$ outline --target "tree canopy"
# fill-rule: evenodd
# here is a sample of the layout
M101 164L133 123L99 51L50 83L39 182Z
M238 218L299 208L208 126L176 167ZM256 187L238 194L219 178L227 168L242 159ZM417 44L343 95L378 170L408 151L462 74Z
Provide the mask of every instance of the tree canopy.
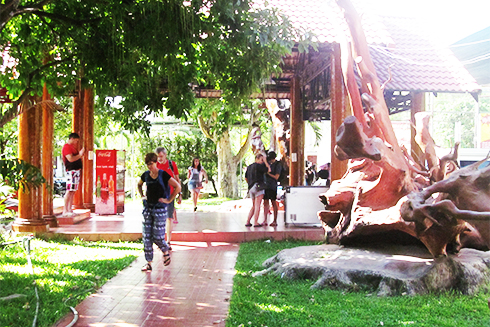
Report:
M45 82L51 95L68 95L75 91L75 80L81 80L83 85L91 85L101 98L123 96L120 108L105 106L105 112L130 130L148 130L147 116L166 107L171 115L178 117L186 116L194 103L193 86L202 86L223 90L223 100L233 108L240 109L241 100L247 98L260 87L262 82L278 71L281 58L290 51L300 37L285 17L273 9L252 8L248 0L195 0L189 1L167 0L7 0L0 11L0 51L4 53L3 72L0 76L0 85L6 88L13 104L3 106L0 119L0 127L18 114L17 104L28 99L28 95L39 94Z

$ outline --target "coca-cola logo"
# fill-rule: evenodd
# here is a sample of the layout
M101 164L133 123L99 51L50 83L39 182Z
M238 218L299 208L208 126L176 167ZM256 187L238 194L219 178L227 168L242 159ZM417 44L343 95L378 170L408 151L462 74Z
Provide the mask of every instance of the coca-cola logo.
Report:
M97 155L99 157L109 157L111 156L111 152L98 152Z

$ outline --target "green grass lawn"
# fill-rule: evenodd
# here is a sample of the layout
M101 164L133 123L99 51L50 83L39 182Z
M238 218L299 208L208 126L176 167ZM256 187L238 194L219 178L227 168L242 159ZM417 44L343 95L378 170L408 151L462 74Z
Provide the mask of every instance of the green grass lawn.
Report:
M37 321L37 326L51 326L59 319L70 311L69 306L75 306L90 294L94 292L101 286L121 270L126 267L138 256L142 254L142 244L136 243L92 243L76 241L70 242L43 241L35 238L31 243L31 257L34 273L33 275L28 265L27 255L21 244L9 245L0 248L0 299L0 327L13 326L32 326L35 315L37 301L34 284L37 285L40 302L40 306ZM19 293L23 297L7 300L3 298Z
M252 277L252 273L264 269L262 263L282 249L305 245L311 245L319 243L290 241L270 242L259 241L241 244L236 265L237 274L234 279L233 293L231 297L229 316L226 327L249 326L287 327L298 326L353 326L445 326L449 327L472 326L478 327L490 326L490 311L486 302L490 296L488 292L481 292L475 296L466 296L458 294L446 294L440 295L387 297L381 298L366 292L345 292L325 289L321 290L310 290L315 281L311 280L293 281L283 279L279 276L271 275Z

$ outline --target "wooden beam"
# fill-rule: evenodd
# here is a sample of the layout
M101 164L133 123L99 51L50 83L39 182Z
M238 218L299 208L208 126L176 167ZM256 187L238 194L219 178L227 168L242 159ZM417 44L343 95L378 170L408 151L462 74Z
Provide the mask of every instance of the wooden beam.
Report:
M300 81L298 75L292 78L291 93L291 103L290 126L290 171L290 186L299 186L304 185L305 164L304 151L304 122L302 117Z
M305 86L307 84L312 81L312 80L323 72L328 69L331 64L330 56L330 52L322 53L320 56L310 63L306 64L301 73L300 77L300 81L301 87Z
M83 126L83 136L84 134L83 142L86 153L83 157L83 168L82 172L83 186L83 202L84 208L91 209L91 211L95 211L95 205L93 201L94 188L93 183L94 178L93 175L94 165L93 156L89 157L89 153L93 153L94 149L94 93L93 88L86 88L84 94Z
M72 128L73 132L79 134L81 143L80 147L82 147L84 143L83 126L83 114L84 104L83 106L84 98L84 90L81 86L79 81L78 86L78 95L73 97L73 107ZM75 193L73 201L73 206L78 209L83 208L83 191L82 193L84 181L82 177L80 181L78 190Z
M41 164L43 176L46 180L46 184L43 185L42 192L42 214L51 227L57 227L55 216L53 214L53 189L54 185L53 166L53 146L54 124L54 119L53 108L49 105L43 103L42 108L43 121L42 128L42 160ZM48 92L46 83L43 88L43 94L42 98L43 102L51 100L51 96Z
M343 76L341 65L340 44L333 44L333 53L331 57L331 92L330 92L332 101L331 118L331 175L331 181L333 181L341 178L347 169L347 160L342 161L337 158L334 152L336 136L337 131L346 117L346 103L345 99L346 95L344 84L342 76Z

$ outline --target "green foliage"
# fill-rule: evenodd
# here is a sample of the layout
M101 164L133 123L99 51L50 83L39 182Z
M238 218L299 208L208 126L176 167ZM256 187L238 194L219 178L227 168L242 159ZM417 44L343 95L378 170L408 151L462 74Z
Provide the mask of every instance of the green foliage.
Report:
M0 158L8 158L17 157L17 139L18 135L17 120L14 120L4 125L0 130ZM0 103L0 108L2 105Z
M480 100L480 106L479 108L480 112L485 113L490 113L490 97L488 96L484 97L483 96Z
M7 217L13 217L13 213L8 209L5 203L5 202L10 195L14 192L14 189L0 181L0 225L2 222L1 220ZM0 242L4 241L3 240L2 230L0 227Z
M144 163L144 157L146 153L154 152L157 147L162 146L166 148L170 160L175 161L179 170L179 176L182 182L187 179L187 169L191 164L194 157L199 157L202 165L206 170L210 181L214 181L217 175L217 160L216 145L210 140L206 138L198 130L182 131L177 131L169 132L164 130L160 131L153 131L151 138L143 135L137 140L141 145L139 154L140 164L137 169L142 172L147 169Z
M19 15L3 15L2 19L7 18L5 27L0 30L0 50L7 50L16 66L10 65L0 77L0 85L6 87L12 99L20 101L22 96L40 93L45 81L52 96L69 95L75 88L75 81L82 76L82 85L94 85L96 93L102 98L119 96L123 98L120 108L105 106L105 115L121 123L123 129L149 131L150 124L146 117L152 113L160 113L165 106L171 115L178 117L186 116L194 102L192 84L225 90L223 97L230 107L238 110L242 99L248 99L251 93L260 89L262 81L279 70L280 59L292 49L294 39L304 48L303 36L293 29L289 21L274 9L251 9L248 0L236 1L222 0L181 2L177 0L107 1L88 0L82 1L45 1L41 7L36 7ZM0 120L13 118L15 105L4 108ZM34 2L27 0L20 0L20 7L32 7Z
M242 127L247 127L252 123L259 123L261 128L265 126L269 120L264 118L268 116L266 108L261 108L261 100L249 100L237 101L238 109L222 98L220 99L197 99L196 104L191 113L190 118L216 142L224 132L229 132L231 128L235 126Z
M473 148L475 143L475 119L476 103L472 97L468 95L443 94L439 94L433 112L433 137L436 144L444 148L453 148L455 141L455 125L457 122L461 123L461 148Z
M30 187L38 187L45 183L46 181L42 174L41 170L37 167L22 160L16 159L0 159L0 181L2 181L6 184L17 190L21 188L25 191L30 189Z
M387 297L377 297L365 292L345 292L323 289L325 290L309 289L315 281L309 280L291 281L272 274L254 277L251 273L264 269L261 263L282 249L313 244L306 242L270 242L258 241L241 244L237 260L233 291L230 303L229 317L225 326L266 326L270 327L293 326L322 326L403 326L407 325L431 327L436 326L488 326L488 308L487 303L488 293L483 292L475 296L468 296L457 294Z
M59 111L55 111L53 119L54 120L53 143L53 157L61 156L61 151L63 146L68 140L68 136L72 131L72 115L73 111L72 104L72 99L68 97L60 97L56 99L59 106L65 110Z
M133 243L99 243L75 242L48 242L34 239L31 243L31 258L35 273L32 275L27 263L26 253L20 244L0 248L0 297L4 297L14 294L22 294L27 296L7 301L2 301L0 308L0 326L31 326L34 318L36 301L34 282L37 286L40 299L40 307L37 326L51 326L58 320L70 311L69 306L75 306L133 261L141 253L142 245Z

